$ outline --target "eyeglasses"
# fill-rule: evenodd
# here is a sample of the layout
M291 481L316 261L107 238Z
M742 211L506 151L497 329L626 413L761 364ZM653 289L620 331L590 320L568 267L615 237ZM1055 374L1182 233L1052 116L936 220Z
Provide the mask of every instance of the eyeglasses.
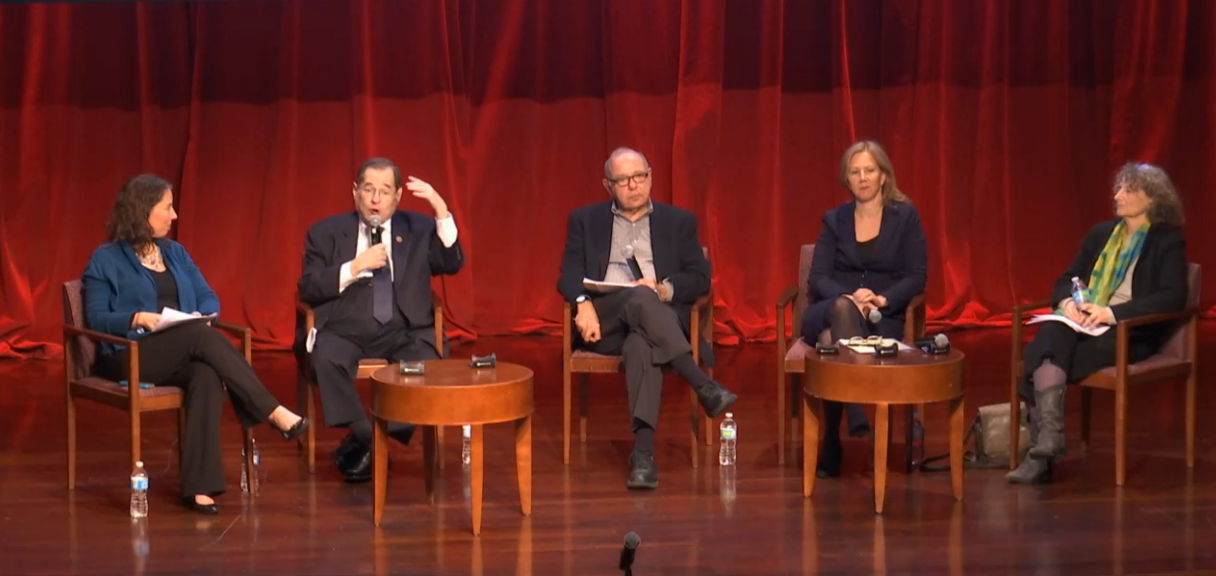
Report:
M848 341L850 345L861 345L865 344L872 345L880 344L882 340L882 337L878 335L874 335L866 337L856 336L850 338Z
M645 183L650 178L650 170L644 172L640 172L629 176L624 176L614 179L608 180L616 187L626 187L630 181L639 186Z

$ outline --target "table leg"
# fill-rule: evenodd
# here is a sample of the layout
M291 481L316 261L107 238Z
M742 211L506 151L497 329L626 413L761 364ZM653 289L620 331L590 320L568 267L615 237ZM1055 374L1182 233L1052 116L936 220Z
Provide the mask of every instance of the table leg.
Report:
M963 496L963 474L964 470L963 455L964 419L964 397L960 396L951 400L950 407L950 462L952 489L956 500L961 500Z
M876 421L874 449L874 486L875 508L877 514L883 513L888 464L887 460L889 443L887 439L889 434L890 415L889 404L881 403L876 406Z
M816 476L817 457L819 446L819 412L821 408L821 401L817 398L811 397L803 393L802 412L803 444L803 471L804 497L810 497L813 493Z
M373 459L374 481L374 506L373 515L374 525L380 526L386 499L387 484L388 478L387 472L388 458L388 440L386 432L386 421L376 416L373 420Z
M522 513L526 516L530 515L532 508L532 416L529 415L517 421L516 428L516 442L515 446L519 495Z
M481 530L483 495L483 449L484 445L483 426L479 424L471 425L471 462L470 469L472 527L473 535L479 535Z
M438 448L436 435L436 427L432 426L422 426L423 430L423 447L425 491L428 503L434 505L434 492L435 482L437 474L436 469L436 455Z

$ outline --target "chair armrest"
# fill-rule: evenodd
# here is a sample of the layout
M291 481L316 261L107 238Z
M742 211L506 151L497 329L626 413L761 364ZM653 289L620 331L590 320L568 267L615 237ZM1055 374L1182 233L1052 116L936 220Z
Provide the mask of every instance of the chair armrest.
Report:
M1013 309L1013 316L1019 319L1026 313L1036 309L1049 307L1054 303L1049 299L1045 299L1015 306Z
M926 307L924 293L919 293L913 297L905 309L905 329L904 338L906 342L910 344L918 338L924 337L926 317Z
M799 289L798 285L790 285L779 295L776 304L779 311L784 308L792 305L798 294Z
M563 301L562 306L562 341L563 363L564 369L568 370L572 352L572 308L569 302Z
M1115 326L1125 326L1129 328L1169 321L1178 320L1190 319L1198 314L1198 308L1189 308L1175 312L1147 315L1117 322Z
M305 324L305 332L306 334L312 330L315 326L315 314L312 307L301 299L297 292L295 302L296 311L304 316Z
M217 320L214 325L218 329L226 332L236 337L240 338L241 343L240 348L247 363L252 364L252 329L248 327L232 323Z
M129 347L136 342L130 339L114 336L96 331L65 324L63 329L65 335L83 336L95 341L104 342L116 345Z

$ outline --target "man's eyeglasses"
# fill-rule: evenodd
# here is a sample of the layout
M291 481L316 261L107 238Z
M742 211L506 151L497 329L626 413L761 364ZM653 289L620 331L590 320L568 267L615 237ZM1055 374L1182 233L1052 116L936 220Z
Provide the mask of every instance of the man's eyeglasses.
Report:
M645 183L650 176L650 170L644 172L640 172L629 176L624 176L614 179L608 180L616 187L626 187L630 181L639 186Z

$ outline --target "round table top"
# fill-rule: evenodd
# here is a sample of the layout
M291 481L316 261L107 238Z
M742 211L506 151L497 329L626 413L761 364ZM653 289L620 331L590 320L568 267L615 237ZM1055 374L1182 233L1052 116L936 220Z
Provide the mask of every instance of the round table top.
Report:
M424 361L426 374L420 375L400 375L398 363L391 363L373 373L372 377L376 382L398 386L455 387L476 387L511 384L533 379L533 372L524 366L500 361L494 368L471 368L469 364L470 360L458 359L445 359Z
M530 416L533 410L533 372L528 367L500 361L492 368L470 368L468 359L426 360L424 375L402 375L396 362L374 372L372 376L372 413L379 418L393 421L436 426L506 422Z
M857 352L842 346L838 354L822 355L809 350L805 358L805 394L827 400L861 403L917 403L943 401L963 395L963 352L952 348L948 354L928 354L917 348L902 350L895 356L876 357L872 354Z

